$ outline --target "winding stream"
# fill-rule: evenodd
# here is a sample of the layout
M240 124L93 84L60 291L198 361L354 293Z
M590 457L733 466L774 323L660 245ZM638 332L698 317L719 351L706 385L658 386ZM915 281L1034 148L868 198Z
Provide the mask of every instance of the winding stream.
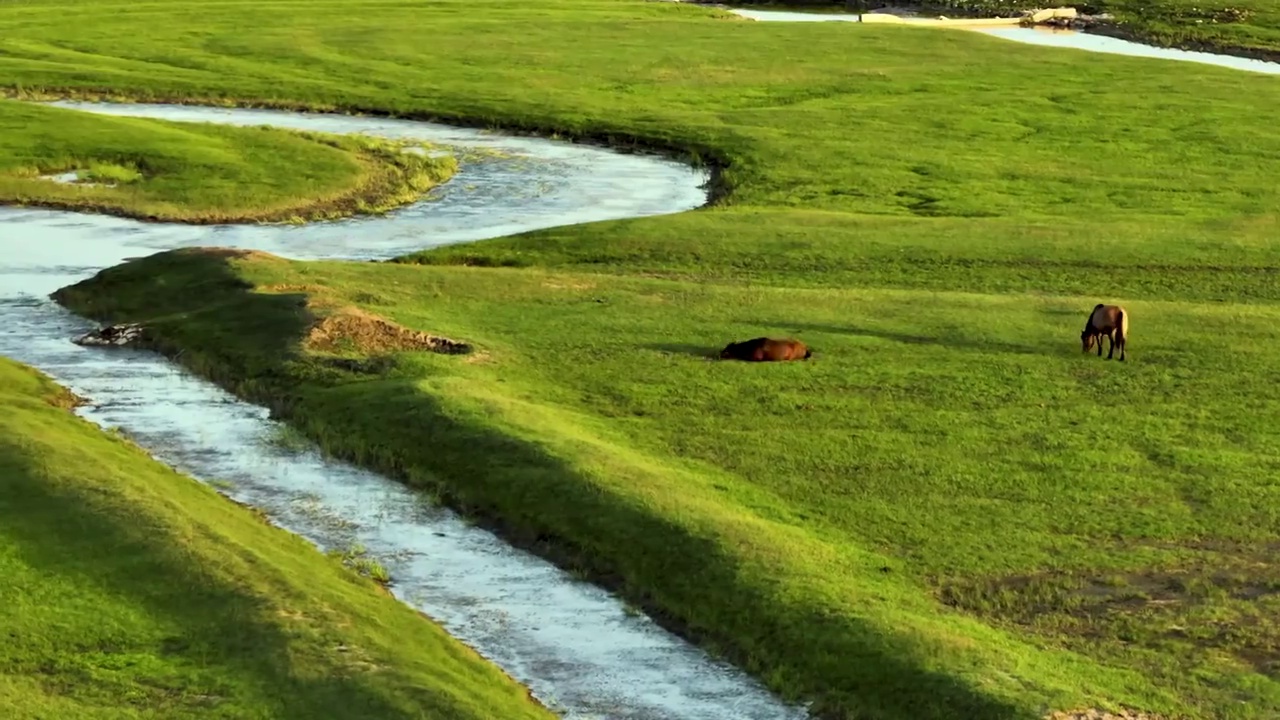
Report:
M177 247L214 245L257 249L297 259L388 257L426 247L578 222L679 212L705 204L707 175L674 161L648 156L618 154L599 147L501 135L410 121L181 106L54 104L107 114L280 127L425 140L463 152L480 149L500 152L463 163L457 175L423 201L386 216L298 226L187 226L37 209L0 208L0 353L39 368L92 403L78 412L103 427L119 427L157 458L213 485L228 496L264 509L274 522L329 550L362 545L390 571L394 596L421 610L525 685L549 708L569 719L781 720L807 717L803 709L784 705L744 672L718 661L627 608L619 600L435 506L402 484L321 456L313 449L273 441L280 429L263 408L242 402L149 351L77 347L69 339L95 326L63 310L46 298L52 291L127 259Z
M581 222L675 213L704 205L707 174L673 161L642 155L624 155L593 146L514 137L421 122L348 116L182 106L59 102L53 105L106 114L290 128L428 141L458 151L496 150L463 163L457 175L420 202L385 216L294 226L187 226L37 209L0 208L0 354L37 367L91 402L79 414L105 427L119 427L158 458L265 512L278 524L327 549L362 545L389 569L395 596L421 610L524 684L550 709L570 719L798 720L808 716L803 708L785 705L750 677L670 634L608 594L468 524L399 483L319 455L314 449L271 441L280 429L263 408L245 403L150 352L79 347L68 339L95 326L50 302L49 293L132 257L180 247L213 246L252 248L296 259L381 259L429 247ZM1004 28L976 30L1018 41L1201 62L1257 72L1280 73L1280 64L1224 56L1154 48L1100 36ZM759 20L850 21L857 17L734 10Z

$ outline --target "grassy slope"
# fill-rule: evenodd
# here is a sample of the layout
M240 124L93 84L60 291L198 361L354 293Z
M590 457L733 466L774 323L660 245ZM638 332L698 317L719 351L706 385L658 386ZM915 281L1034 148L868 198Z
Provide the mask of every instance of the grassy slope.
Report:
M426 190L450 176L457 164L451 159L400 153L393 145L367 139L295 133L267 128L244 128L99 116L75 111L0 100L0 202L93 210L149 219L207 223L317 219L380 209L416 199ZM100 185L96 187L53 183L38 176L74 170L83 171L82 179Z
M1264 111L1280 99L1275 79L1213 68L1021 46L963 32L827 25L791 26L717 20L704 8L613 1L276 3L79 5L88 21L70 32L44 2L0 12L0 69L28 87L113 90L138 97L214 97L367 108L625 136L707 149L732 160L727 206L685 216L576 227L426 254L419 262L535 266L521 270L255 263L246 271L267 284L297 273L413 325L480 342L489 364L433 356L408 358L395 376L359 381L308 365L281 369L279 354L302 328L275 303L233 296L166 330L206 372L294 403L295 419L336 449L427 483L442 483L462 501L579 548L579 559L622 576L632 594L676 614L780 689L887 718L950 717L958 707L991 717L1034 715L1043 706L1108 700L1248 718L1275 713L1274 634L1267 612L1273 580L1264 552L1278 537L1267 503L1276 442L1267 430L1277 398L1257 372L1268 367L1280 131ZM678 351L763 332L798 332L820 352L814 364L760 369L707 363ZM1121 299L1136 312L1132 365L1080 358L1074 344L1084 312L1099 299ZM145 317L228 289L169 299L135 275L122 286L91 285L98 311ZM233 328L256 343L266 326L273 343L218 348L200 344ZM136 269L202 278L225 269L145 264ZM1084 651L1112 669L1041 650L1036 645ZM430 52L403 27L431 27ZM261 312L258 332L238 326ZM122 35L122 22L150 32Z
M207 488L162 466L135 447L69 414L67 393L32 370L0 358L0 577L0 637L0 715L6 718L378 718L550 718L550 714L530 702L522 688L431 623L297 537L273 527Z

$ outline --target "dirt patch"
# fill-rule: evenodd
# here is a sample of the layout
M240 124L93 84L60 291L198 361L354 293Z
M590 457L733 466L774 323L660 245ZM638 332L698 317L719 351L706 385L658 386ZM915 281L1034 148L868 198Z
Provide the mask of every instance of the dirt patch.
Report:
M543 281L542 286L551 289L584 290L594 289L597 285L593 282L560 278L556 279L547 279Z
M310 295L322 294L328 292L329 288L323 285L311 284L296 284L282 283L262 286L255 288L260 292L273 294L294 293L302 293Z
M140 324L130 323L117 325L111 325L88 332L72 340L76 344L84 346L119 346L138 345L148 341L149 330Z
M1166 720L1161 716L1152 714L1130 711L1115 713L1093 709L1064 711L1055 712L1045 716L1044 720Z
M1280 678L1280 567L1256 547L1239 554L1214 554L1196 558L1179 557L1177 565L1121 573L1051 572L1013 576L957 579L939 585L938 598L944 604L1001 625L1037 635L1065 646L1125 652L1135 647L1158 652L1169 647L1193 645L1211 653L1228 656L1262 674Z
M244 259L259 262L287 262L284 258L262 251L257 250L227 247L214 247L199 247L183 248L167 251L174 255L189 255L204 256L212 258L237 259ZM143 259L150 256L144 256Z
M312 327L303 345L309 350L329 352L355 351L367 354L374 354L398 351L427 351L448 354L469 354L472 350L470 345L442 337L410 329L377 316L352 307L340 309L325 317Z

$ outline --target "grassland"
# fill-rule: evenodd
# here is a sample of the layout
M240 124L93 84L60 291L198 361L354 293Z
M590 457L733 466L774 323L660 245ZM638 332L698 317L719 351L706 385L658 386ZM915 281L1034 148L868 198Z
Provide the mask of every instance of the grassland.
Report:
M828 24L793 26L737 21L701 7L622 1L275 3L76 4L85 21L69 29L49 2L0 10L0 72L29 91L372 110L671 147L722 164L718 207L679 216L586 225L432 251L387 264L291 263L267 257L185 252L133 262L59 294L61 302L95 317L148 321L165 350L244 395L270 403L332 451L438 490L454 504L618 587L628 597L832 718L1033 718L1052 708L1126 704L1199 718L1267 718L1280 711L1276 616L1278 400L1274 383L1280 130L1266 111L1280 101L1276 79L1217 68L1022 46L966 32ZM314 319L348 306L476 345L469 358L408 351L366 335L336 348L344 364L306 345ZM1077 339L1086 311L1099 301L1122 301L1134 315L1128 364L1081 356ZM816 348L814 362L776 367L708 362L703 355L730 340L764 334L796 334Z
M75 399L40 373L0 358L0 577L0 636L0 715L6 718L252 718L271 717L413 719L551 718L519 685L369 581L208 488L161 465L132 444L70 414Z
M299 133L267 128L239 128L206 124L185 124L130 118L100 117L65 109L0 100L0 203L90 210L145 219L199 223L316 220L384 210L418 199L429 188L448 178L457 167L453 158L402 152L397 144L363 137ZM54 183L46 177L67 172L78 172L77 183Z

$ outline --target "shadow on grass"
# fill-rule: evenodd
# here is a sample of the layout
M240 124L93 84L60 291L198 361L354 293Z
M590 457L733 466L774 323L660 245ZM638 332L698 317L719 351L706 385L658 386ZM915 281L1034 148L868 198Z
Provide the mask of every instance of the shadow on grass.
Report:
M849 335L876 338L907 345L930 345L966 351L1019 354L1030 355L1055 355L1060 353L1046 347L985 340L978 338L968 338L952 334L935 336L903 333L850 325L846 326L802 323L781 323L777 327L785 327L792 333L812 332ZM768 324L757 321L742 321L749 324L763 326ZM1067 340L1078 339L1067 335Z
M251 710L287 720L325 718L408 719L421 717L416 708L397 707L345 667L336 658L305 658L276 625L260 620L268 611L260 598L233 587L196 563L174 532L131 513L111 490L86 485L83 490L43 478L38 469L47 459L26 457L21 446L10 447L0 438L0 477L6 478L0 500L0 537L6 537L25 564L51 576L61 576L77 587L96 588L102 595L127 599L158 630L155 636L132 637L110 628L101 636L84 638L55 633L41 634L29 660L41 666L45 682L67 681L84 693L84 701L91 702L110 690L83 674L87 669L65 655L101 656L84 662L111 665L102 678L109 683L120 683L120 668L138 666L133 682L143 683L121 699L123 705L156 702L174 717L215 712L207 704L227 701L247 712ZM153 677L158 665L137 660L147 655L169 658L177 667ZM234 697L220 697L219 690L234 688Z
M714 348L706 346L702 346L686 344L674 344L661 343L657 344L649 344L644 346L645 348L671 354L682 354L707 359L718 359L723 346Z
M350 383L331 376L318 383L315 364L293 353L304 328L296 299L247 293L222 256L191 252L163 254L115 271L115 277L85 281L59 295L81 312L110 309L111 319L148 323L162 334L160 348L244 398L270 405L333 455L435 491L448 505L490 527L513 543L587 575L597 583L614 590L678 634L716 646L741 667L770 681L772 688L790 699L812 700L815 718L875 717L884 720L947 720L958 717L1019 720L1027 715L952 676L926 669L910 642L849 616L833 614L819 599L780 597L772 588L751 583L737 558L709 540L632 502L618 500L598 484L533 443L505 433L420 391L415 378L383 376ZM708 347L662 344L652 348L706 357ZM222 288L219 292L194 295L182 287L189 283ZM181 323L153 320L180 310L186 314Z
M511 542L586 576L638 606L669 630L698 642L720 648L730 660L759 677L773 677L773 689L791 699L815 699L815 718L873 717L888 720L939 720L966 717L1000 720L1024 717L954 677L923 669L908 644L854 618L834 616L818 601L780 599L768 588L747 582L737 559L712 542L633 503L617 500L595 482L536 445L491 428L424 395L411 380L385 379L309 392L290 418L329 453L424 487Z

